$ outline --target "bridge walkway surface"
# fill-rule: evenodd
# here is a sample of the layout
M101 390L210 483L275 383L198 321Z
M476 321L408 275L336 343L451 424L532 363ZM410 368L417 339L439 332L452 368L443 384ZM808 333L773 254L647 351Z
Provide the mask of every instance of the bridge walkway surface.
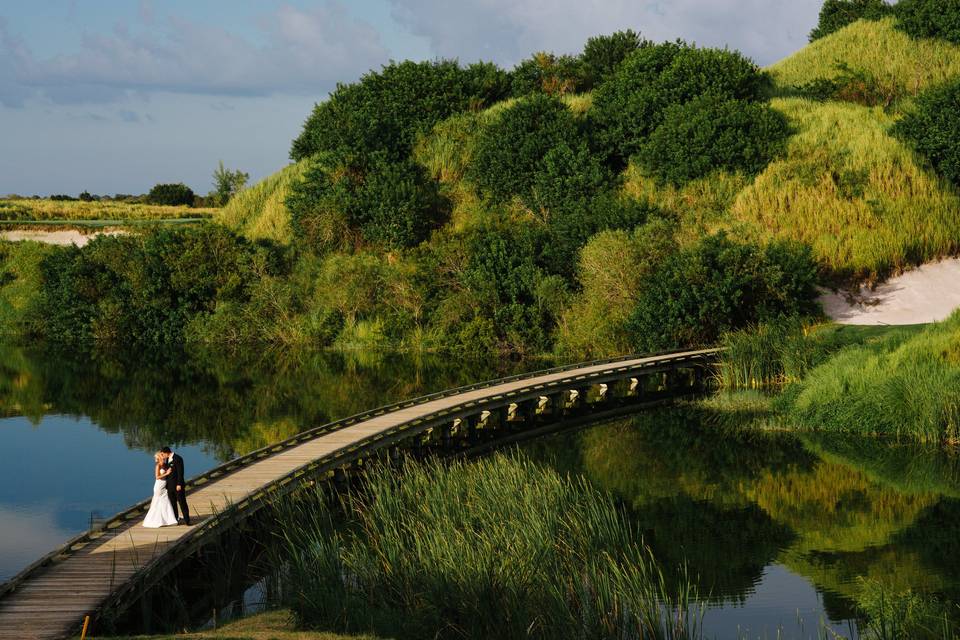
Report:
M537 398L606 381L615 382L643 372L702 367L713 363L717 350L699 350L652 356L624 358L524 375L441 393L375 410L307 431L298 436L237 459L188 482L193 525L148 529L141 525L149 501L142 502L107 521L102 528L85 533L41 559L0 587L0 640L64 638L77 633L86 614L95 618L124 594L143 587L145 576L169 571L189 549L196 548L204 535L214 532L226 517L254 509L266 499L315 472L332 472L339 465L399 442L400 438L441 423L516 401L520 396Z

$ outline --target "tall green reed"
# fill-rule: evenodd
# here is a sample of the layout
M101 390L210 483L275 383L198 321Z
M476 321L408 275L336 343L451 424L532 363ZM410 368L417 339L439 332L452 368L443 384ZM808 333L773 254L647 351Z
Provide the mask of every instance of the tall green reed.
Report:
M318 500L300 497L277 511L283 536L279 549L288 566L284 599L301 625L342 631L368 631L400 637L479 637L688 639L702 637L703 606L690 580L682 579L680 589L670 591L663 575L635 530L613 502L582 479L573 479L539 467L520 456L497 456L477 462L409 464L401 475L385 470L371 471L362 491L348 494L341 503L348 517L340 520Z

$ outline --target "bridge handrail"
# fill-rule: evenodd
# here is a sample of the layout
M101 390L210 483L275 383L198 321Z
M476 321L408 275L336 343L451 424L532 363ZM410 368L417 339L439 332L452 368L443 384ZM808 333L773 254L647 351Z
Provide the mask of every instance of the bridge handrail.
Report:
M274 443L233 459L187 480L187 486L195 486L223 476L253 461L268 457L291 447L374 417L400 409L412 407L454 395L526 379L619 362L685 353L701 356L714 355L723 349L717 348L683 351L671 350L639 355L621 356L576 363L512 375L444 390L392 403L339 419L302 432L290 438ZM0 586L0 599L15 589L33 574L58 558L69 555L97 539L112 529L119 527L146 510L152 498L147 498L105 520L99 527L81 533L54 550L32 563ZM267 489L277 484L279 480L270 483L261 489ZM185 537L192 539L194 535Z

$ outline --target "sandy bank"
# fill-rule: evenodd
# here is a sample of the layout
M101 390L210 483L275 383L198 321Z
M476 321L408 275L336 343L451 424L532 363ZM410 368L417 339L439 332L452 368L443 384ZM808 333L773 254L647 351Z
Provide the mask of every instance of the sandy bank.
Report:
M820 299L826 313L832 319L840 324L863 325L902 325L926 323L943 320L960 306L960 257L924 265L885 282L872 289L861 287L859 291L826 292Z
M73 244L81 248L98 235L118 235L126 232L117 230L84 233L78 230L35 230L15 229L11 230L0 231L0 239L11 241L31 240L48 244L65 245Z

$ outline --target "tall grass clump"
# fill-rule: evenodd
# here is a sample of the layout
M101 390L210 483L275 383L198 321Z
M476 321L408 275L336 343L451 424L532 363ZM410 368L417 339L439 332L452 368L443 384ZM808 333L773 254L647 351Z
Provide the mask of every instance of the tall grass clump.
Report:
M880 20L859 20L827 36L813 42L796 53L774 64L767 69L779 90L785 91L821 80L831 80L843 75L843 66L874 78L878 85L892 91L898 97L911 97L928 88L944 83L960 74L960 46L943 40L927 39L914 39L896 28L896 18L888 17Z
M384 469L371 472L362 491L345 497L345 506L354 521L335 527L329 514L305 501L290 503L279 510L289 568L285 600L301 626L342 631L367 631L392 637L667 638L699 638L702 611L690 586L669 594L663 577L614 502L581 479L573 480L519 457L498 456L475 463L409 465L401 475Z
M867 616L865 623L857 625L862 637L872 640L953 640L958 637L956 626L950 615L950 608L955 615L955 607L950 607L936 596L920 593L910 589L899 591L877 579L869 578L860 580L861 591L857 599L858 609Z
M307 167L307 161L299 161L284 168L234 196L226 206L215 213L213 220L232 229L237 233L251 240L266 239L273 240L282 244L288 244L293 240L290 224L290 214L286 206L286 199L289 194L291 185L302 177Z
M878 341L844 349L809 373L802 383L789 387L781 398L785 410L796 426L817 430L895 437L899 439L941 443L956 442L960 436L960 313L955 313L945 322L933 325L908 339L901 332Z
M879 278L908 267L960 251L960 200L948 184L922 168L912 150L889 134L895 118L881 109L833 102L823 103L794 98L773 100L773 106L788 116L797 133L789 140L785 156L772 162L736 199L731 208L733 223L742 223L746 232L760 240L791 238L811 246L824 274L837 280Z

